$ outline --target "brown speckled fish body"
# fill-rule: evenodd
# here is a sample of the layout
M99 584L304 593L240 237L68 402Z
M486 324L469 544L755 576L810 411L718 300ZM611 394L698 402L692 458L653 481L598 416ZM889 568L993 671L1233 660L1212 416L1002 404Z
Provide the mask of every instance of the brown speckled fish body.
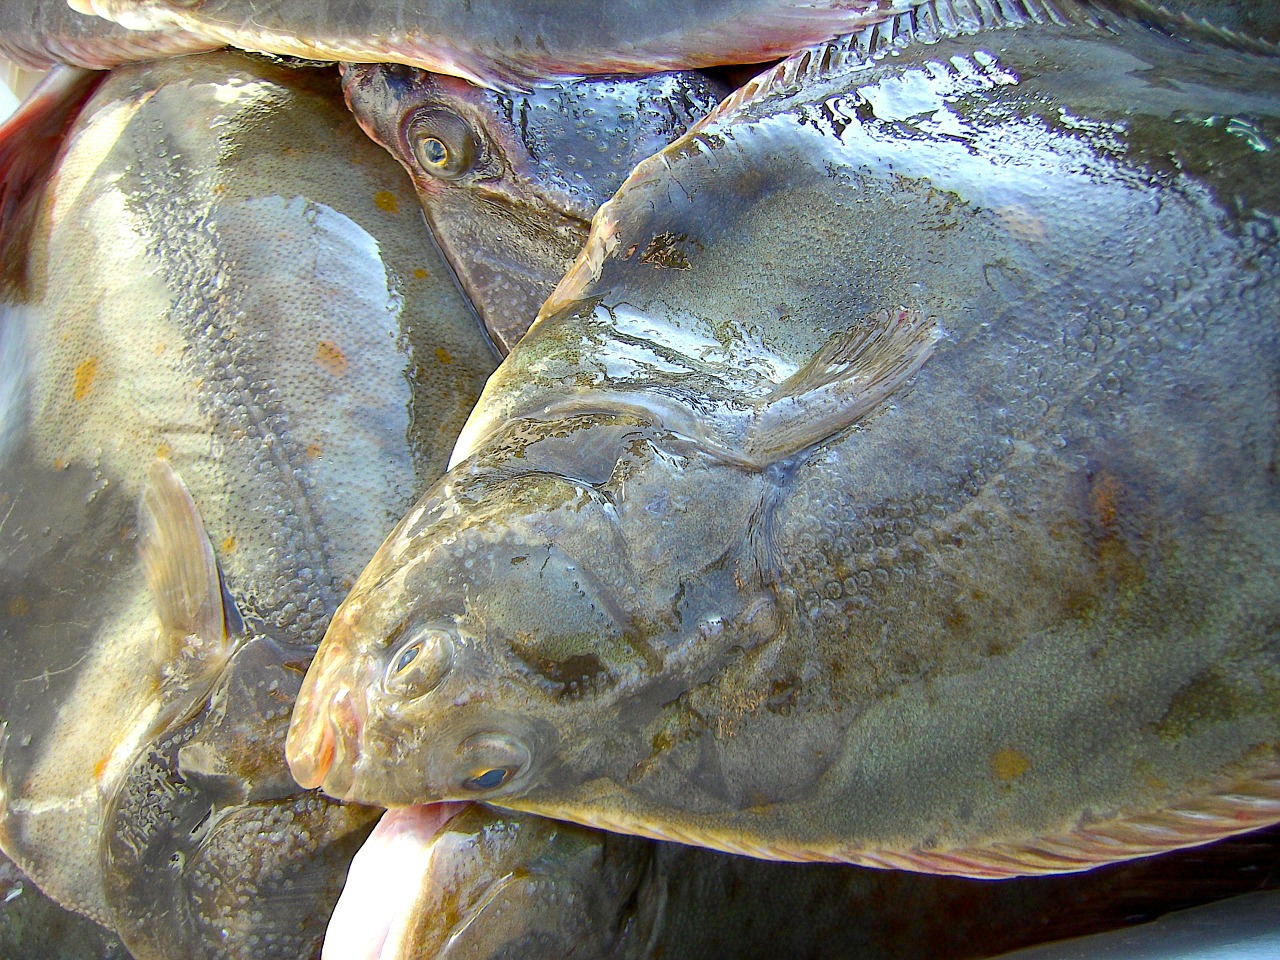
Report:
M1280 61L1068 3L996 8L935 2L849 40L803 53L745 89L635 173L596 218L588 245L525 339L492 378L454 453L454 469L402 520L336 615L300 695L288 746L294 775L343 797L391 805L466 797L584 823L774 858L831 859L985 877L1063 871L1206 841L1280 819L1280 526L1276 221L1280 211Z
M0 842L26 872L55 899L117 929L136 958L302 956L317 945L346 864L374 815L297 788L283 765L281 749L293 695L329 617L364 561L420 487L441 473L451 442L495 360L430 241L404 171L358 131L341 99L336 72L286 70L231 53L124 66L111 74L72 129L44 198L29 252L29 297L4 304L0 322L0 697Z

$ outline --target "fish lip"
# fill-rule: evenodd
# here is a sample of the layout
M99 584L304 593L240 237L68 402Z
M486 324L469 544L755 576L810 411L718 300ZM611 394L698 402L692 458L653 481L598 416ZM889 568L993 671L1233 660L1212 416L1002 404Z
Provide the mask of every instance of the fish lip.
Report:
M294 779L305 789L321 787L332 796L343 798L342 793L350 789L366 719L365 691L375 672L376 665L361 656L345 664L341 660L342 650L322 646L297 696L285 745L286 759Z

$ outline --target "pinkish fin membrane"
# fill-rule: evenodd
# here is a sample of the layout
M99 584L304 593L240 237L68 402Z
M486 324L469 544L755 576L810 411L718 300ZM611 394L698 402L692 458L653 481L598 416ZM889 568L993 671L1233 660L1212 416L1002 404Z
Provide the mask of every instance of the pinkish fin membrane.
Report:
M29 244L44 186L54 166L63 136L102 76L84 69L64 66L55 68L0 127L0 294L25 293Z

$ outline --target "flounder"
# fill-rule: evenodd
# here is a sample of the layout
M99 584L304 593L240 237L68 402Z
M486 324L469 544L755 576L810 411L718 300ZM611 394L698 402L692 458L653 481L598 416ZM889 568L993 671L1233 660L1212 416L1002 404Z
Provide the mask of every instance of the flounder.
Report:
M96 16L75 12L62 0L6 0L0 7L0 56L30 69L44 69L59 63L93 69L109 68L127 62L207 51L223 44L177 29L169 28L159 31L134 31Z
M390 535L334 618L295 707L288 752L295 776L342 798L393 806L465 798L607 828L773 858L841 861L985 877L1068 871L1199 843L1280 820L1280 441L1277 228L1280 198L1280 60L1074 2L963 3L935 0L848 39L801 53L745 87L689 133L640 166L595 219L587 248L488 386L453 453L453 466Z
M350 66L343 69L346 99L361 126L403 164L412 177L434 236L503 356L527 329L539 308L585 244L594 211L613 194L637 163L660 150L713 108L730 88L694 71L647 76L586 79L534 85L530 92L510 94L487 90L458 79L398 65Z
M324 60L402 63L496 87L524 87L536 80L582 75L643 74L716 65L772 61L810 44L844 34L906 5L902 0L521 0L414 0L398 3L336 3L324 0L70 0L75 11L100 15L133 29L163 31L175 28L246 50Z
M283 741L294 693L328 619L358 570L421 486L441 473L453 440L495 360L431 242L404 171L359 132L342 102L336 71L292 71L232 53L125 66L110 75L73 127L44 196L29 251L29 298L6 304L0 320L0 593L0 843L46 893L118 931L137 960L156 958L303 956L317 948L349 858L376 818L376 811L341 805L296 785L284 764Z

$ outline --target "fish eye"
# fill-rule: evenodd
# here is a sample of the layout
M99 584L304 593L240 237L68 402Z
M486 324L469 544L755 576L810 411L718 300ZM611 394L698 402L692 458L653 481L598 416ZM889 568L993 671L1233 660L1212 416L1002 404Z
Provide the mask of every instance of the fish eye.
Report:
M387 691L398 696L411 699L423 696L437 686L451 670L454 653L454 643L449 633L441 629L429 628L415 634L393 651L390 657L383 684Z
M493 768L468 779L463 782L464 787L471 790L487 790L499 787L513 775L514 771L501 768Z
M458 751L462 758L462 769L465 773L460 786L465 790L475 792L494 790L507 784L530 765L531 755L527 747L518 739L509 735L497 732L476 734L470 737L459 746Z
M413 116L407 126L405 136L409 148L418 167L425 172L439 178L449 180L459 178L475 167L480 157L480 145L473 129L459 116L437 109L421 110Z

